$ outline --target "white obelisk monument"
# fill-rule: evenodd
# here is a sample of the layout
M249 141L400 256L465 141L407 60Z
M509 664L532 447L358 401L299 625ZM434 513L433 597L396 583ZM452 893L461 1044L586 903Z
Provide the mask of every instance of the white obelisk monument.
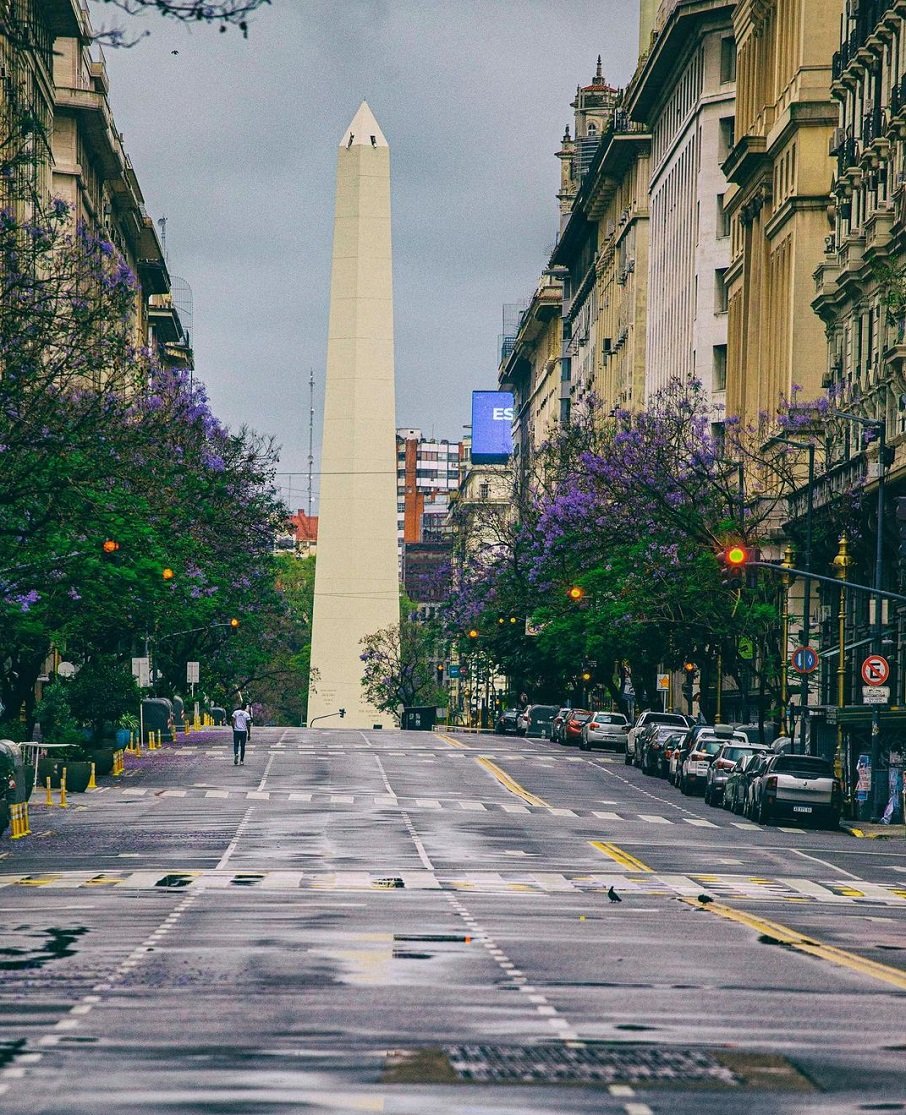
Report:
M361 683L363 671L361 639L399 621L393 310L389 147L367 103L362 103L345 133L338 152L315 586L311 656L312 680L307 723L345 707L345 720L332 716L314 726L364 728L394 722L367 702Z

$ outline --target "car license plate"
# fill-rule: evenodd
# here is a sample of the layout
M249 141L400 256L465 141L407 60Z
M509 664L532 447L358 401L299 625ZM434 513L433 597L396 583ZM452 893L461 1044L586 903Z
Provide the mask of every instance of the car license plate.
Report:
M695 770L700 774L707 774L710 765L706 762L700 762L695 765Z
M812 806L793 806L793 813L812 813Z

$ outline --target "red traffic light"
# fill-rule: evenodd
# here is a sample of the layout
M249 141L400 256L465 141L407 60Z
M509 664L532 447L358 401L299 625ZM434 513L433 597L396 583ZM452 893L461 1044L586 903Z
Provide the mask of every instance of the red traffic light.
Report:
M111 539L106 539L102 544L102 551L107 554L112 554L120 549L120 544L118 541Z

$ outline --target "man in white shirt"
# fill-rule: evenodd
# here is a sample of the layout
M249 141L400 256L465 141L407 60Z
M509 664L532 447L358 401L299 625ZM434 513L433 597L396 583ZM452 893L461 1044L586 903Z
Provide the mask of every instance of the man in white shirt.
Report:
M245 750L251 717L247 707L240 705L231 713L231 721L233 729L234 765L244 765Z

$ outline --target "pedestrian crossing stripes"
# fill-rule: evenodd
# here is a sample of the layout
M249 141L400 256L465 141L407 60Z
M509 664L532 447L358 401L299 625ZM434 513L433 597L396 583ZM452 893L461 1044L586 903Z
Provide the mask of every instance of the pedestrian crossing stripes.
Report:
M137 870L73 871L0 875L0 889L33 888L45 890L88 889L107 891L208 889L212 890L311 891L439 890L501 895L512 893L603 895L614 882L624 897L647 896L682 898L695 897L704 890L716 900L781 901L845 905L872 903L895 907L906 907L906 889L902 885L871 883L856 879L821 881L796 877L753 877L725 874L643 874L615 865L606 873L586 873L400 870L396 872L267 870L258 871L146 869Z
M117 790L121 798L183 798L190 797L223 800L276 801L301 802L315 806L343 806L414 811L420 810L483 813L503 812L517 814L530 814L582 819L591 818L622 823L636 821L649 825L672 826L685 824L694 827L709 829L732 827L743 830L762 831L761 827L750 822L729 819L731 815L716 811L714 821L703 818L634 813L548 806L534 806L502 802L484 802L471 799L410 797L391 794L346 794L323 790L297 791L285 789L273 790L227 790L198 787L186 789L155 789L151 787L122 787ZM805 829L785 825L778 830L790 833L804 833Z

